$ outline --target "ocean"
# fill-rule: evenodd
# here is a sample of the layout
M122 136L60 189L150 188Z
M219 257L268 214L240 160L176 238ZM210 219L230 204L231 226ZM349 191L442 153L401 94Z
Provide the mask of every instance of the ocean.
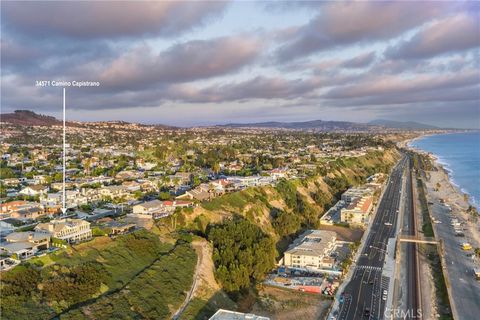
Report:
M448 172L452 183L459 187L461 191L469 195L470 202L480 210L480 132L443 134L427 136L411 141L410 146L432 153L437 157L439 163L443 165Z

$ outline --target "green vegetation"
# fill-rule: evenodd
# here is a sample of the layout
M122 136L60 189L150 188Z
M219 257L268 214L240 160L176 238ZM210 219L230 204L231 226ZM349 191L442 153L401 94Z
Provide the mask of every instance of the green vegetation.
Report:
M212 242L214 247L213 258L216 270L216 277L226 291L234 294L238 293L242 290L248 289L252 284L263 280L266 273L273 269L275 261L275 247L272 239L267 235L258 227L247 220L237 216L232 220L228 221L223 224L212 226L208 231L208 240Z
M432 171L436 170L436 169L432 162L429 158L428 156L418 153L412 153L413 163L413 167L417 170Z
M417 183L418 197L420 202L423 221L422 230L424 234L424 236L429 237L434 237L434 233L432 224L429 211L428 205L425 193L425 190L423 182L420 178L417 178Z
M437 299L439 306L438 311L440 315L440 319L445 320L453 320L450 305L447 288L443 272L441 260L438 254L435 249L431 248L430 252L427 256L429 260L432 274L436 275L433 277Z
M180 317L180 320L202 319L207 319L210 317L220 308L231 310L236 310L237 306L224 292L218 291L213 296L206 300L196 297L191 300L184 311Z
M56 254L50 254L48 264L38 259L32 259L30 264L26 263L2 275L1 283L2 295L1 311L3 319L45 319L68 312L69 317L78 313L78 307L92 303L106 295L114 295L125 296L124 288L128 285L129 290L129 299L127 305L121 303L126 301L125 297L120 299L115 307L117 311L121 309L130 310L131 304L146 306L139 302L151 299L160 299L169 305L181 305L183 292L191 282L196 256L188 244L180 244L175 247L170 244L161 243L155 235L146 231L138 231L127 235L120 236L114 240L106 237L99 237ZM160 315L168 314L169 308L157 301L154 310L139 309L140 314L153 318L166 318ZM99 314L98 319L103 318Z
M197 258L194 250L188 244L179 244L167 255L163 256L138 275L124 287L117 291L105 295L91 303L85 304L80 308L76 308L61 316L61 319L82 319L86 317L94 319L169 319L175 309L180 306L192 284L192 278Z
M258 203L269 204L263 189L257 187L255 188L249 188L243 191L230 193L213 199L210 201L205 201L202 203L202 207L208 210L212 211L221 209L226 210L233 212L240 212L246 208L247 204Z

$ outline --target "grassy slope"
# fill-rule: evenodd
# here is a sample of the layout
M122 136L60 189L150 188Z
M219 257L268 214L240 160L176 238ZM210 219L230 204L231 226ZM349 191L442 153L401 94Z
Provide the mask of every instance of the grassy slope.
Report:
M187 292L190 288L197 258L193 249L187 245L179 245L167 255L162 257L130 281L126 287L112 294L108 294L93 302L83 307L74 309L59 318L63 319L131 319L135 318L156 319L169 319L185 298Z
M145 231L139 231L125 236L121 236L114 240L106 237L99 237L89 242L78 245L58 254L50 255L48 261L43 258L30 260L31 265L46 261L48 266L34 268L40 271L40 284L33 290L32 294L26 297L21 296L1 297L5 300L15 302L15 305L2 304L2 319L43 319L58 315L64 318L85 319L87 315L92 314L97 319L109 319L108 311L115 313L125 313L125 310L131 310L131 313L142 314L147 318L169 318L170 313L181 304L191 284L196 260L196 254L190 246L185 244L176 246L160 242L157 236ZM102 282L96 293L89 296L82 296L80 302L73 305L59 299L55 300L48 300L43 291L44 285L53 274L64 269L86 264L90 262L100 263L102 270ZM12 275L26 267L20 265L7 273ZM110 307L97 313L96 306L102 306L102 302ZM146 301L150 301L155 306L152 310L145 306ZM108 301L116 301L113 305ZM67 296L69 289L65 289ZM88 311L82 315L83 310ZM132 310L133 305L137 306Z

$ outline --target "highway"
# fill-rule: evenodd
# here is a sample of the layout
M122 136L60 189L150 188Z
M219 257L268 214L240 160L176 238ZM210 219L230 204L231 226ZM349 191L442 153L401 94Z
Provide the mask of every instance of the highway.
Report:
M392 171L383 196L378 206L376 215L366 242L356 264L351 267L355 268L352 278L343 291L343 297L337 319L346 320L371 319L383 319L386 301L383 298L383 292L388 289L389 278L382 276L382 270L384 265L386 250L388 239L396 236L395 234L398 212L400 204L402 181L404 170L408 163L407 159L405 156Z

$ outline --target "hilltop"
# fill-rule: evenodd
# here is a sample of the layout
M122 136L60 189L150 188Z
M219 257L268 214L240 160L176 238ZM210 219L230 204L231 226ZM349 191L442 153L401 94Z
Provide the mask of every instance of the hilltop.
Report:
M62 121L52 116L42 115L29 110L16 110L12 113L6 113L0 114L0 122L23 126L47 126L62 125ZM76 126L76 127L84 125L112 125L125 126L133 124L135 123L124 121L101 121L89 122L71 121L67 121L66 124L68 126ZM175 127L160 124L152 125L138 124L134 124L142 127L154 127L162 129L175 129Z
M4 122L17 125L30 126L44 126L61 125L62 121L59 120L54 117L45 115L38 114L32 111L26 110L16 110L12 113L1 114L0 117L1 122Z

